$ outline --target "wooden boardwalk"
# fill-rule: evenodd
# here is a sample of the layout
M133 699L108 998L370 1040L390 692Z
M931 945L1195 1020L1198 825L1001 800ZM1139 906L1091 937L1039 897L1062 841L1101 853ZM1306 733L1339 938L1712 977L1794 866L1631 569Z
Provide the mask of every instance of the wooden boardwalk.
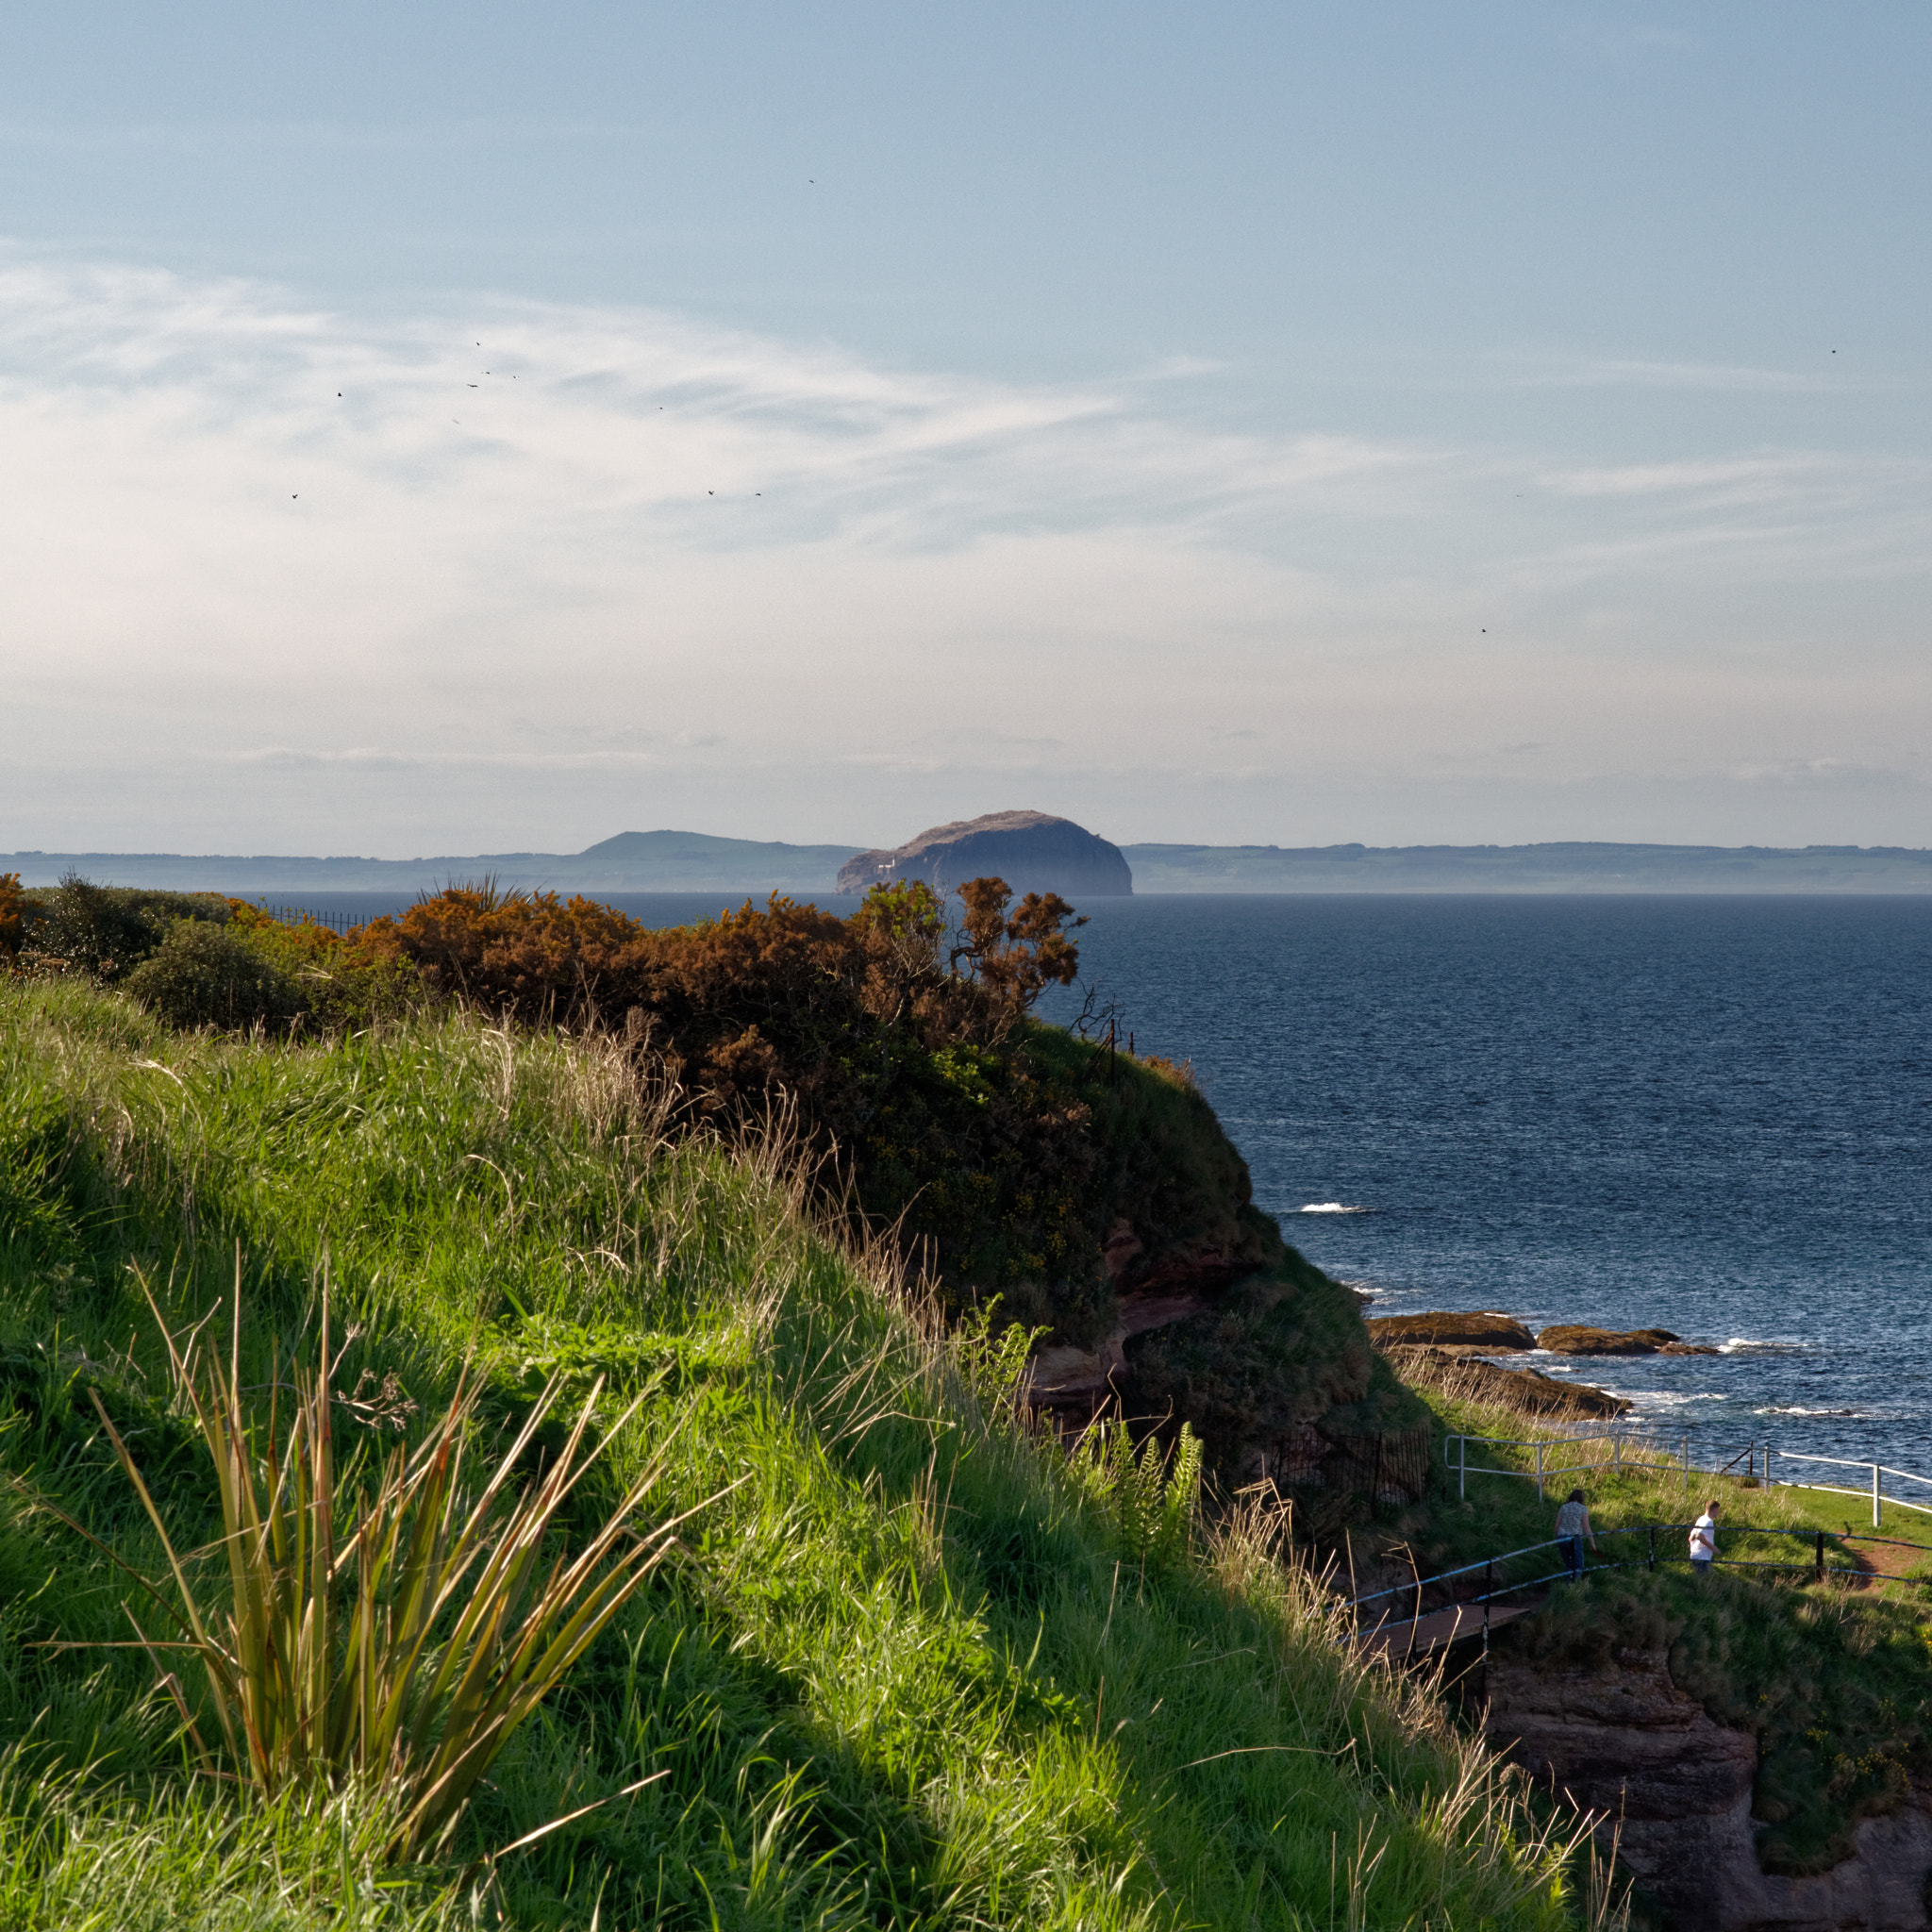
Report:
M1480 1637L1484 1626L1484 1607L1477 1605L1462 1605L1412 1619L1369 1626L1358 1633L1356 1642L1362 1651L1374 1655L1396 1657L1435 1652L1456 1642ZM1524 1605L1489 1606L1488 1625L1493 1630L1541 1607L1538 1602Z

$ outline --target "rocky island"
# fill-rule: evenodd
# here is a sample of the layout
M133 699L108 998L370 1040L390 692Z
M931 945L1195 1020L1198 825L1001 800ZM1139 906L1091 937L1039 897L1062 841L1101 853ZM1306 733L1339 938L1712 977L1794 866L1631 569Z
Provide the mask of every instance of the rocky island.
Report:
M976 877L999 875L1018 893L1053 891L1072 899L1127 896L1133 892L1132 873L1120 848L1068 820L1032 810L1010 810L930 827L897 848L862 851L841 866L838 891L860 895L875 885L917 879L942 891Z

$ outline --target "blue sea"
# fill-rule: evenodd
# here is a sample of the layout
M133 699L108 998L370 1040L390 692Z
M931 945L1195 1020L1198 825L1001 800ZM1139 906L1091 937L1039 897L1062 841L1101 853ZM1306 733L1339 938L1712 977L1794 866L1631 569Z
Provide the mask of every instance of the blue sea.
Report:
M1149 898L1090 907L1081 966L1115 1000L1139 1049L1187 1060L1251 1166L1257 1201L1312 1260L1374 1295L1372 1313L1495 1308L1527 1323L1665 1327L1723 1351L1714 1357L1533 1361L1623 1392L1662 1432L1693 1431L1699 1456L1767 1441L1779 1450L1874 1459L1932 1475L1932 899L1391 896ZM1897 1493L1932 1503L1932 1490L1900 1484Z
M1780 1450L1872 1459L1932 1475L1932 898L1356 896L1149 897L1092 903L1081 937L1082 971L1139 1049L1187 1061L1251 1166L1257 1201L1312 1260L1373 1296L1372 1312L1496 1308L1528 1323L1666 1327L1723 1351L1715 1357L1567 1360L1538 1356L1536 1365L1618 1390L1661 1432L1691 1431L1700 1457L1767 1441ZM717 912L724 894L610 895L613 903L655 924ZM331 893L309 897L364 916L391 903ZM1078 1002L1056 991L1043 1011L1064 1019Z

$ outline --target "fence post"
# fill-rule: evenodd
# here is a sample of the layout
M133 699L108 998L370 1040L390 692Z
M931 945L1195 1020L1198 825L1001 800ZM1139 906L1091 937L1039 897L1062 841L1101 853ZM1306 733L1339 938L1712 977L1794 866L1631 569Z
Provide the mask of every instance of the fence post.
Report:
M1467 1453L1468 1439L1465 1434L1458 1439L1458 1501L1466 1499Z
M1622 1435L1620 1431L1613 1431L1613 1467L1620 1470L1621 1466Z
M1824 1574L1825 1554L1825 1541L1824 1534L1821 1529L1816 1535L1815 1557L1816 1580L1822 1584Z
M1379 1520L1380 1513L1385 1437L1379 1433L1374 1438L1375 1446L1372 1480L1372 1520Z
M1536 1445L1536 1474L1539 1501L1544 1498L1544 1446L1540 1441Z
M1872 1520L1874 1532L1881 1527L1880 1467L1874 1461L1872 1466Z

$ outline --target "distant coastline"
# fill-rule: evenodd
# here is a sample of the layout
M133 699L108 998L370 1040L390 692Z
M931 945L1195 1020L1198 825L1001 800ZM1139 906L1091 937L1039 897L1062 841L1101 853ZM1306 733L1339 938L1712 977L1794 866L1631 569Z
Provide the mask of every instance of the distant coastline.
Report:
M1568 841L1509 846L1281 846L1146 843L1122 845L1137 894L1211 893L1932 893L1932 850L1902 847L1737 847ZM503 886L572 892L720 891L759 895L774 891L823 898L836 894L839 869L863 847L761 841L664 830L624 833L574 854L518 852L388 859L362 857L23 851L0 855L0 872L19 872L25 885L51 885L71 870L101 883L236 893L365 891L410 893L488 874Z

